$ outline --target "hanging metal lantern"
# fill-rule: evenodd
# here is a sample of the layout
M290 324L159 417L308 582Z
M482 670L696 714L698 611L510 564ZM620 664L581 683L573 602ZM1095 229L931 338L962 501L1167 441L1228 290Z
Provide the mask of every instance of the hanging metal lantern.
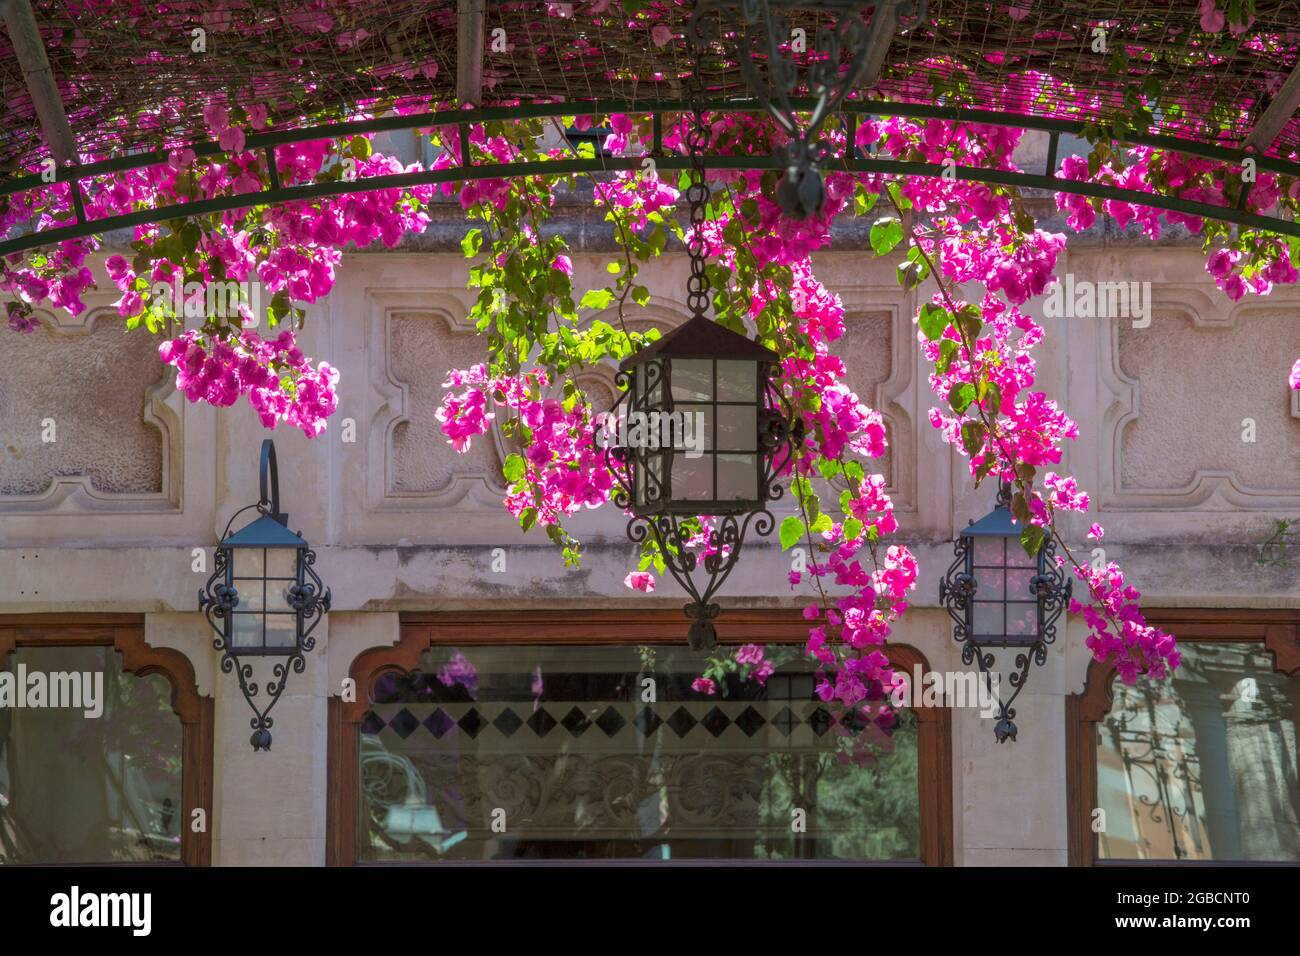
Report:
M793 414L775 381L779 365L776 353L702 316L696 316L621 363L618 384L625 389L608 418L607 459L620 485L614 501L633 514L627 534L637 544L654 534L668 569L694 600L684 610L693 621L688 642L695 649L709 649L717 642L712 622L720 610L711 600L735 566L750 526L760 535L770 534L775 522L766 505L784 494L777 481L802 437L802 421ZM691 535L683 520L701 514L715 519L703 565L710 581L701 592L691 578L699 560L686 544Z
M1010 506L1010 488L1002 486L995 510L963 531L955 543L955 559L941 583L938 597L954 622L954 638L962 644L962 663L967 666L976 663L983 680L999 701L995 735L999 743L1016 738L1014 701L1024 687L1031 664L1045 665L1048 646L1056 640L1056 622L1068 604L1073 584L1054 560L1055 542L1045 539L1036 555L1029 555L1020 542L1022 527L1014 522ZM993 685L995 655L990 649L1014 649L1014 665L1008 677L1012 690L1008 697Z
M775 194L784 214L800 220L820 213L826 197L821 169L831 149L820 133L826 120L855 88L873 85L900 25L909 28L924 19L927 0L875 0L874 4L854 0L698 0L690 22L690 34L698 50L715 41L723 30L735 36L737 60L750 91L789 139L772 154L785 171ZM836 17L830 23L818 21L815 39L810 41L805 30L801 41L786 16L795 10L802 14L831 13ZM815 99L812 109L796 107L799 95ZM869 21L863 14L873 9Z
M231 520L215 553L214 572L199 595L199 605L217 636L212 646L222 652L221 671L237 673L242 693L253 710L251 744L255 750L270 750L272 718L268 714L283 692L289 672L302 673L305 668L304 654L314 648L316 639L310 635L330 607L331 597L313 568L316 556L304 539L287 528L288 516L280 511L277 463L272 439L262 441L259 501L240 510ZM254 680L252 658L284 658L272 666L273 679L266 682L264 707L259 705L261 687ZM255 508L261 515L232 535L229 528L239 514Z

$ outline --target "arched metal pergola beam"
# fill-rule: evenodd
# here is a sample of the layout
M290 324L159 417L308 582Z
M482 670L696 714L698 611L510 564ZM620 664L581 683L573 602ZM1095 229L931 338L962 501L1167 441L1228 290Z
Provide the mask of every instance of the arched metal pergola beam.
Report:
M378 190L496 178L606 172L641 168L645 157L613 157L474 165L340 181L281 186L273 158L275 146L356 135L516 119L621 113L654 115L654 162L662 169L687 169L689 161L685 156L661 154L662 115L689 109L684 100L634 104L596 101L581 103L535 104L384 117L248 135L245 151L263 150L270 164L270 188L261 191L174 204L100 219L87 219L82 208L81 184L96 177L167 163L169 151L132 154L91 164L59 167L59 181L72 184L76 222L0 241L0 256L113 230L250 207ZM1132 203L1299 237L1300 223L1233 208L1101 184L1055 178L1057 142L1060 135L1085 136L1090 128L1083 122L1032 117L1011 113L921 104L865 101L844 103L840 110L853 128L865 117L933 118L1047 132L1051 138L1044 174L956 166L957 179L1042 189ZM1251 157L1259 169L1300 178L1300 164L1233 148L1163 136L1134 134L1115 139L1117 143L1148 146L1239 165ZM827 171L864 172L935 177L954 169L943 165L863 156L857 151L827 162ZM705 164L714 169L767 169L779 166L770 156L708 155ZM39 174L9 178L0 184L0 196L51 187ZM746 100L710 104L709 112L759 112L762 106ZM217 143L192 144L197 158L225 155Z

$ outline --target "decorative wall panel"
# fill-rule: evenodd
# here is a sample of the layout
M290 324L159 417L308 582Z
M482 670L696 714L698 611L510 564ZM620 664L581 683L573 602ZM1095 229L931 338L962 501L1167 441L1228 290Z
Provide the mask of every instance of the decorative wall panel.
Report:
M40 328L29 334L8 334L0 353L0 512L149 510L173 510L179 503L182 454L180 431L182 397L174 389L174 375L157 359L156 340L143 331L127 333L122 322L108 309L90 310L83 318L55 323L48 315Z

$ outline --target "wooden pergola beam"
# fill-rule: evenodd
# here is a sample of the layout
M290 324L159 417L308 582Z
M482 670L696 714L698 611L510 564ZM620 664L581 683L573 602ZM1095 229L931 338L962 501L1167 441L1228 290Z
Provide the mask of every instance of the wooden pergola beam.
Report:
M899 5L895 3L882 3L877 5L873 17L869 36L870 42L861 72L854 85L860 89L869 89L875 86L883 66L889 48L896 37L900 20Z
M1263 152L1272 146L1283 129L1300 108L1300 62L1292 71L1257 122L1243 143L1243 148L1252 149L1257 152Z
M29 0L0 0L0 9L46 141L56 162L61 166L76 163L75 140L64 107Z
M485 12L485 0L458 0L457 63L456 95L459 105L470 104L476 107L480 105L482 85L482 72L484 52Z

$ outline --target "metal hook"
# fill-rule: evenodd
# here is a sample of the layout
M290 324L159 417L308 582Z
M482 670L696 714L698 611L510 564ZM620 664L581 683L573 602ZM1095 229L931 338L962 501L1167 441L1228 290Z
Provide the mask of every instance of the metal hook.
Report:
M262 442L260 468L260 491L259 510L263 511L282 524L287 524L287 515L281 514L278 480L278 468L273 439L267 438ZM270 495L268 498L268 473L270 484ZM269 505L269 513L264 509Z

